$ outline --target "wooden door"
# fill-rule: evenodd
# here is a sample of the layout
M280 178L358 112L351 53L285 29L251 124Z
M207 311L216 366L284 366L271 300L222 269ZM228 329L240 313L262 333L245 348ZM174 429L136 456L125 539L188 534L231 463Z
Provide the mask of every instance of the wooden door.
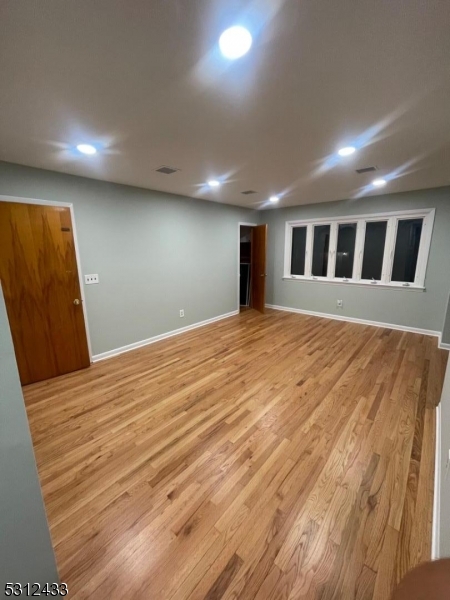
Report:
M252 307L262 313L265 313L265 297L266 275L266 256L267 234L267 224L257 226L252 229Z
M23 385L53 377L89 366L90 362L80 290L70 210L69 208L6 202L0 201L0 279L3 289L21 381Z

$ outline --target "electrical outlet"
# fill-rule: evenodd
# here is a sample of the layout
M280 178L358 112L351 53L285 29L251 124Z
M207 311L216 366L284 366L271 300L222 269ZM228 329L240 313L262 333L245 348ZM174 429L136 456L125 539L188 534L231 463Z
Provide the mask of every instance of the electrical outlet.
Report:
M338 308L343 308L343 300L341 299L337 299L336 304Z
M182 309L178 312L180 312L180 318L183 318L185 316L184 313L184 309Z
M99 278L98 274L90 274L84 276L86 286L87 285L94 284L98 284L99 282Z

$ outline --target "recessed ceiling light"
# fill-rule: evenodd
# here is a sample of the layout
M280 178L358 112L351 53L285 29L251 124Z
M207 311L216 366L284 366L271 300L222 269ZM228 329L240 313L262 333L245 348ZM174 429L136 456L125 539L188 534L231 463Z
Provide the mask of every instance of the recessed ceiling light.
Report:
M232 59L236 59L241 57L249 51L252 44L252 36L248 30L241 26L233 26L222 33L219 39L219 46L222 53L226 58Z
M270 202L275 203L279 201L279 197L277 196L271 196L269 199Z
M346 146L348 147L344 147L338 150L338 154L342 157L344 157L348 156L352 154L356 151L356 148L352 146Z
M372 185L376 187L381 187L385 185L387 183L385 179L379 178L374 180L373 179Z
M89 155L93 155L96 154L97 150L93 145L89 144L81 144L77 145L77 150L83 154Z
M220 186L220 181L216 180L209 180L208 182L208 186L211 187L216 187Z

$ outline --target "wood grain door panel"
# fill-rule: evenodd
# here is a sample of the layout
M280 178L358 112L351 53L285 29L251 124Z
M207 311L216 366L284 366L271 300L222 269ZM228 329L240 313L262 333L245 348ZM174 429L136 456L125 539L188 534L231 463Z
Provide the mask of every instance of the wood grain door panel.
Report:
M267 235L267 224L257 226L252 228L252 307L262 313L265 313L265 299L266 277L266 257Z
M90 363L79 282L70 209L68 208L17 203L0 202L0 275L22 384L31 383L87 367ZM73 303L75 299L81 302L77 305Z

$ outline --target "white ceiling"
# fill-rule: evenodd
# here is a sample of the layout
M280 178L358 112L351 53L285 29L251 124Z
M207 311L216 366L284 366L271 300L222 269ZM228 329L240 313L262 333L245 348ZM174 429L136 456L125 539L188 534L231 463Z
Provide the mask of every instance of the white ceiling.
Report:
M373 174L357 175L354 168L377 165L379 175L391 178L383 193L450 185L450 0L437 0L211 0L0 0L0 159L84 176L263 209L270 194L283 194L280 206L336 200L375 192L364 187L373 180ZM250 54L232 63L219 54L217 40L222 30L234 24L246 25L255 39ZM94 157L81 157L72 150L79 142L102 144L103 150ZM335 161L337 148L354 143L363 146L354 156ZM228 180L219 190L209 190L203 183L213 177ZM182 169L169 177L154 171L163 164ZM247 189L257 190L257 195L241 195Z

